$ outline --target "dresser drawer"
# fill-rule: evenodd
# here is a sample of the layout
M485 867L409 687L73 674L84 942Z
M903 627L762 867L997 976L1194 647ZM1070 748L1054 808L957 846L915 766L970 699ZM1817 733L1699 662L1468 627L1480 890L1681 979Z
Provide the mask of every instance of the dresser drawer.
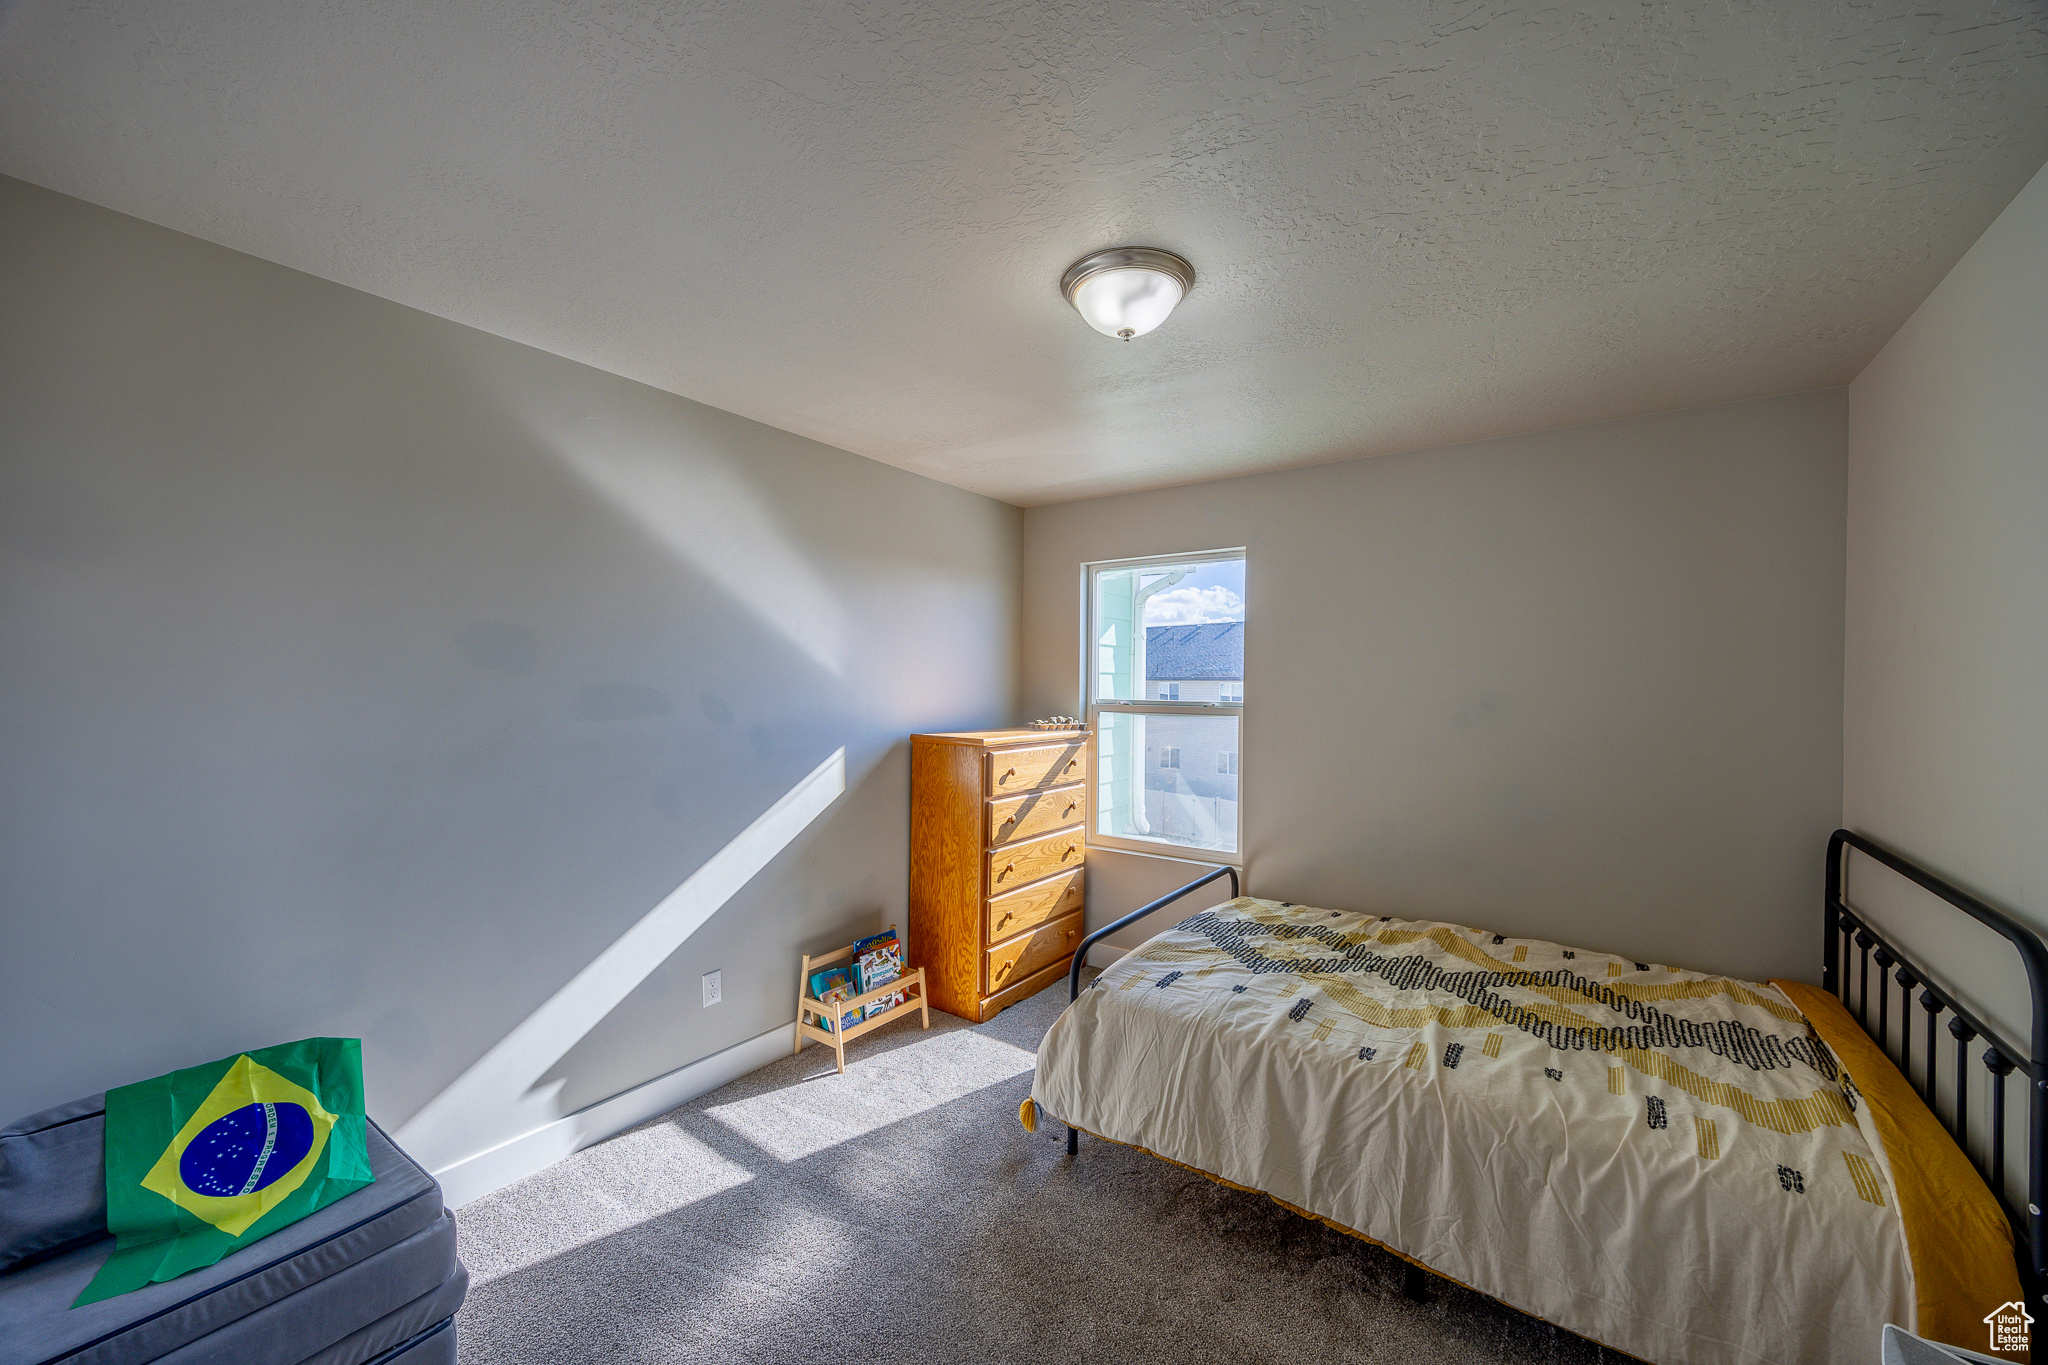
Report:
M1021 843L998 849L989 855L986 885L989 895L996 896L1060 872L1080 867L1085 860L1086 848L1082 829L1077 828L1037 840Z
M986 943L995 944L1051 920L1082 909L1084 901L1083 872L1078 870L1051 878L988 901L985 923Z
M1009 940L987 951L985 991L992 995L1060 959L1071 955L1083 935L1083 915L1077 911L1042 925L1036 930Z
M1049 986L1063 982L1070 968L1070 961L1056 960L1052 964L1036 973L1018 979L1013 969L1010 979L1014 983L982 999L978 1011L980 1021L985 1022L993 1018L1004 1009L1030 998Z
M1070 826L1077 826L1083 821L1087 788L1083 783L1066 787L1053 788L987 802L987 845L992 848L1029 839Z
M985 792L991 798L1084 780L1087 774L1087 747L1083 740L1059 745L988 752L985 763Z

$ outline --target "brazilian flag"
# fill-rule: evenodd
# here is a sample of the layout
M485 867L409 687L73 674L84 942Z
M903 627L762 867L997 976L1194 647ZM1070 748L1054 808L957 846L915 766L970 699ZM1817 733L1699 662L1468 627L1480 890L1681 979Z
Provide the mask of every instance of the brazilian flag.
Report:
M117 1247L73 1306L95 1302L202 1268L374 1181L368 1159L359 1039L313 1038L247 1053L109 1091L106 1097L105 1164L109 1229Z

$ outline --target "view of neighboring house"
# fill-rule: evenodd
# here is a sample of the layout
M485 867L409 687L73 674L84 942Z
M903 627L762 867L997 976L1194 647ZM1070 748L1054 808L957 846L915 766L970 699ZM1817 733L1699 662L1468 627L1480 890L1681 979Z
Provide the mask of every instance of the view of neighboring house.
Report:
M1153 714L1144 720L1145 817L1155 835L1219 849L1236 848L1239 726L1234 716ZM1239 704L1243 701L1244 621L1146 627L1144 645L1145 697L1150 700Z
M1145 630L1145 660L1146 694L1149 699L1195 702L1242 703L1244 621L1232 621L1191 625L1151 626Z

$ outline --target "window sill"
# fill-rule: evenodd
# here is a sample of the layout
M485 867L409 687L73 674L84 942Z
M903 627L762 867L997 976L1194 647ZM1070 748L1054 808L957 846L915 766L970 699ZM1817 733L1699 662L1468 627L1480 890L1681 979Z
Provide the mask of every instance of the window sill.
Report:
M1194 863L1209 866L1232 866L1243 872L1246 866L1243 852L1229 852L1161 841L1128 839L1105 835L1089 834L1084 837L1089 851L1102 850L1168 861Z

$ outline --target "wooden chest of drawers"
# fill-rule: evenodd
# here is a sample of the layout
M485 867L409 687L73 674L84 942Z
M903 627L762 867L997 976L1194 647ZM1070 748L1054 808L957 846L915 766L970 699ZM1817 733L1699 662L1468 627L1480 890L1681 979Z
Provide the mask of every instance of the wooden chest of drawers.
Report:
M1082 930L1088 749L1085 735L1075 732L1005 730L913 736L909 940L913 965L923 966L933 1006L979 1023L1065 975Z

